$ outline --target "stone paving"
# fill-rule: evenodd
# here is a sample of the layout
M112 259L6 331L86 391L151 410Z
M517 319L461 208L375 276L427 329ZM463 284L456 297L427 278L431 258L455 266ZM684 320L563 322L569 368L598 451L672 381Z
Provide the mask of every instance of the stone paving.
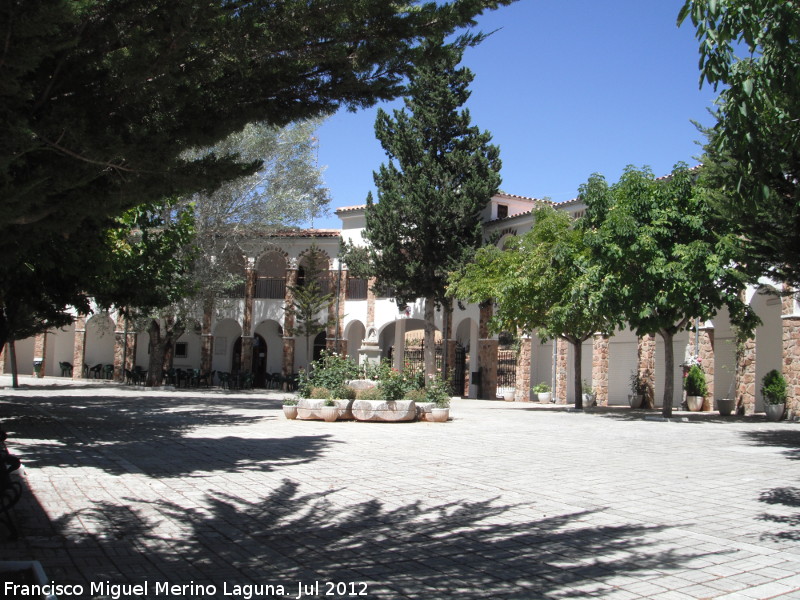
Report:
M455 399L450 422L398 424L288 421L282 416L280 392L143 391L110 384L76 384L55 379L23 379L23 390L0 389L0 423L10 433L9 448L24 460L28 493L14 512L22 537L13 542L0 530L0 560L37 559L55 584L83 586L64 589L58 598L233 598L506 599L607 598L611 599L800 598L800 424L767 422L761 417L722 418L679 413L666 423L643 411L596 409L582 413L530 404Z

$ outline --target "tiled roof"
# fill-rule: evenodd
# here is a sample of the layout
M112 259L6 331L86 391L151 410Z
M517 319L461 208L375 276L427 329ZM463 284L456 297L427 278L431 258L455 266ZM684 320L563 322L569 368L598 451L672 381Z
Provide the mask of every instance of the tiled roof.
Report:
M366 209L367 205L366 204L360 205L345 207L340 207L335 210L335 214L346 212L353 212Z
M263 237L292 238L330 238L339 237L341 233L341 229L300 229L296 230L288 230L269 232L263 234Z

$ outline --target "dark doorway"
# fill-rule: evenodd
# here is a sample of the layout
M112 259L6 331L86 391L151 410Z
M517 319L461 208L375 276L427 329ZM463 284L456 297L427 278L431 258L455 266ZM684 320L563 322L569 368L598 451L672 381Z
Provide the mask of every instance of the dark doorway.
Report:
M249 371L254 375L253 383L254 387L266 387L267 349L267 345L263 337L256 333L253 338L252 360ZM242 338L240 336L235 343L233 349L231 368L231 372L239 372L241 368Z

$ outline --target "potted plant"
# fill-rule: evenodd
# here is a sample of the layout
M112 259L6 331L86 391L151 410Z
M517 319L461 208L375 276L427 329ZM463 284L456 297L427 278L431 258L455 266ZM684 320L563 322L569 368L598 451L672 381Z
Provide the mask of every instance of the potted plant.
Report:
M707 392L707 387L703 370L699 364L693 364L690 367L684 380L684 388L686 392L686 402L689 410L694 412L701 411L703 406L704 398Z
M779 421L784 417L787 392L787 386L786 381L782 374L774 368L763 377L761 392L764 399L767 419L771 421Z
M431 420L435 422L446 422L449 418L449 411L451 395L448 384L440 378L434 376L429 379L425 389L425 401L433 403L431 410Z
M283 401L282 407L285 417L290 420L296 420L298 413L298 402L296 398L290 397L286 397Z
M339 413L339 408L333 398L327 398L324 402L321 408L321 415L324 421L329 422L334 422L338 419Z
M533 386L532 391L537 394L538 401L541 403L548 403L552 401L551 387L544 382L542 382Z
M582 398L584 407L589 407L596 406L596 392L591 386L587 380L583 380L582 385Z
M630 393L628 397L630 407L634 409L641 407L644 397L645 384L641 381L638 370L634 369L629 378L631 395Z

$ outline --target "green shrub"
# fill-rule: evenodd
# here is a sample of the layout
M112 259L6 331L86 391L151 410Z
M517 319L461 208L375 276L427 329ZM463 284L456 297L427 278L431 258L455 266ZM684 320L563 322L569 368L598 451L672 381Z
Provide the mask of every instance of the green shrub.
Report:
M349 386L340 386L331 390L331 396L336 399L353 400L356 398L356 390Z
M383 399L381 390L376 387L373 388L357 390L356 393L356 400L381 400Z
M427 402L425 389L414 389L406 391L404 398L406 400L411 400L420 403Z
M322 399L327 398L331 396L331 392L328 388L324 387L310 387L310 393L309 398L318 399Z
M705 375L700 365L695 364L691 366L684 380L684 388L686 391L687 396L705 396L707 393L707 387L705 379Z
M425 389L426 402L433 402L437 408L449 408L451 396L452 396L449 384L440 377L431 377L427 382Z
M359 375L359 368L354 362L345 356L327 350L323 350L319 359L312 363L308 380L312 387L322 387L332 390L344 387L347 381L357 378Z
M761 391L766 402L770 404L780 404L786 402L787 392L787 386L786 381L782 374L778 371L773 369L766 374L763 378Z
M549 385L544 382L539 383L533 386L532 391L535 393L546 393L551 391L551 389Z

